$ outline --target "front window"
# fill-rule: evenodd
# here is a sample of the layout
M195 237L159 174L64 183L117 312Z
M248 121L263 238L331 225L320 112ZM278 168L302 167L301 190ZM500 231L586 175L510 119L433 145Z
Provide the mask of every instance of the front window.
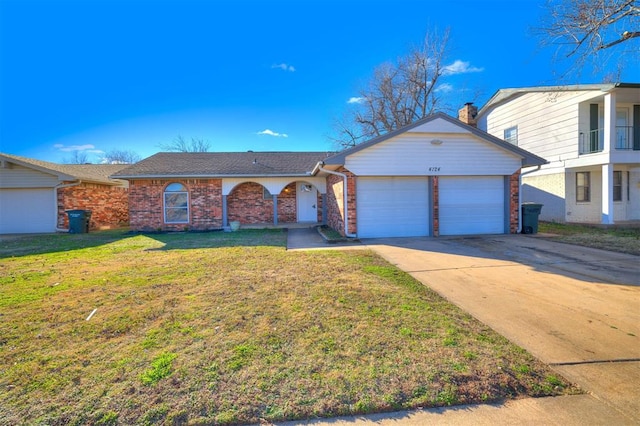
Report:
M590 202L590 172L576 172L576 202Z
M622 172L620 171L614 171L613 174L613 201L622 201Z
M179 183L172 183L165 188L164 195L164 213L165 223L189 223L188 197L188 192L186 187Z
M513 126L515 127L511 127L504 130L504 140L514 145L518 145L518 133L517 126Z

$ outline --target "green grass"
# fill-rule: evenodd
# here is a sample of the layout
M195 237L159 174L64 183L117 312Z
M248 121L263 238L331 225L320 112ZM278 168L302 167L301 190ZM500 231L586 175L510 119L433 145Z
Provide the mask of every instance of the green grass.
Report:
M135 235L112 231L75 235L50 235L2 241L0 272L0 424L227 424L321 417L500 400L504 398L554 395L577 391L540 362L370 251L287 252L284 232L273 230L243 230L232 233L190 233Z
M564 224L549 222L540 222L538 232L545 233L555 234L551 238L557 241L572 244L612 251L640 255L640 228L606 227L572 224Z

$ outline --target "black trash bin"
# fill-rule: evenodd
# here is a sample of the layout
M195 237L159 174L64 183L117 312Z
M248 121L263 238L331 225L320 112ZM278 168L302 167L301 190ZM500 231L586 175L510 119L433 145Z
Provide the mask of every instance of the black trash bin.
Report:
M89 233L89 223L91 216L91 210L69 210L65 212L67 212L69 221L69 233Z
M526 202L528 203L523 203L521 207L522 211L522 234L536 234L538 231L538 218L541 211L543 205L538 203Z

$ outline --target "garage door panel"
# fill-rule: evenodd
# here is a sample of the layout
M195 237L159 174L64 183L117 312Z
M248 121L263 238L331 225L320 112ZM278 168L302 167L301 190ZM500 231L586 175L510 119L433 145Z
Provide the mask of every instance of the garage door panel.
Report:
M53 189L2 189L0 192L0 234L17 233L28 233L55 232L55 216L54 193Z
M376 177L360 177L357 183L357 219L358 235L362 238L385 237L425 236L429 234L429 183L428 178Z
M504 233L505 204L504 185L504 180L502 176L467 176L463 177L441 177L439 181L439 226L441 235L492 234L499 234Z

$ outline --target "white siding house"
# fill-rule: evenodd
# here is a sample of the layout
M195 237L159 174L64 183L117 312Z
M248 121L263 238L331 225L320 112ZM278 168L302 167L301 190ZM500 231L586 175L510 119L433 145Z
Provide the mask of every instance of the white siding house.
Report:
M640 84L614 84L524 88L499 90L480 110L477 117L479 128L546 159L549 164L522 169L522 201L543 203L540 220L611 224L622 221L640 220Z

